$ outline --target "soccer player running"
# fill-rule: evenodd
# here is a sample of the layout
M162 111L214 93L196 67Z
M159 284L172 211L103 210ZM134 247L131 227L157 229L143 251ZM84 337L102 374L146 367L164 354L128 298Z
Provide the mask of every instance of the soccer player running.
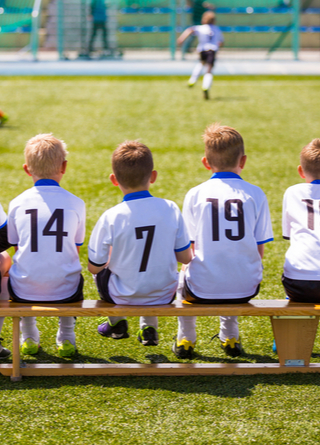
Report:
M189 36L194 35L198 37L198 42L197 51L200 55L200 60L194 68L188 83L190 88L194 85L201 74L204 66L206 70L203 79L202 88L205 99L209 99L209 91L212 84L213 76L212 71L214 66L216 55L224 40L223 35L219 27L215 25L215 13L211 11L208 11L203 14L201 21L202 25L192 26L186 29L177 40L177 44L181 45Z

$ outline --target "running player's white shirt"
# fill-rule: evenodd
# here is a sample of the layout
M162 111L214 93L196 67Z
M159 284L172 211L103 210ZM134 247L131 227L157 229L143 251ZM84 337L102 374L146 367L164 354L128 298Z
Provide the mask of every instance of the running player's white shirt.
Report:
M285 277L298 280L307 280L320 281L320 180L316 180L311 183L307 183L297 184L288 188L284 194L283 205L283 217L282 221L283 231L283 237L290 240L290 246L285 256L284 273Z
M212 50L213 51L218 51L220 45L224 40L223 35L220 29L214 25L207 24L203 25L198 25L191 27L194 35L198 36L198 42L197 51L199 52Z
M13 258L13 264L10 270L10 280L14 293L22 299L40 301L56 301L68 298L75 293L79 285L81 268L77 247L83 243L85 232L85 204L81 199L60 187L58 183L49 179L43 179L36 182L34 187L25 191L10 203L8 214L8 238L10 243L19 247Z
M108 262L111 245L112 251L109 266L111 273L109 283L109 294L115 303L138 305L167 304L172 300L178 284L177 260L174 253L187 249L190 245L190 239L179 208L174 202L154 197L147 191L143 191L125 195L123 202L108 210L100 217L91 235L89 245L89 260L93 265L100 266Z
M266 197L260 188L242 180L240 176L230 172L214 173L211 179L190 190L186 196L183 208L183 215L189 231L191 242L195 243L195 256L187 268L185 276L190 289L197 297L205 299L215 299L242 298L252 296L262 279L262 263L256 244L262 244L272 240L273 236L268 205Z

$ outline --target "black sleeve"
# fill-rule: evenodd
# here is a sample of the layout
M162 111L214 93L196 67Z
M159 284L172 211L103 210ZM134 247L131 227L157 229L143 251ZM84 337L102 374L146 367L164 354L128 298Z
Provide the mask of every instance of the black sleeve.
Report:
M0 229L0 252L2 252L6 250L12 246L8 241L7 236L7 224L1 228Z

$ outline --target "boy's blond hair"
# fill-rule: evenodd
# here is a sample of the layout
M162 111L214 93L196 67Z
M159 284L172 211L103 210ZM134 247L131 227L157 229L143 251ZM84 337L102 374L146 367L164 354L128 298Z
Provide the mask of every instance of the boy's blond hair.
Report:
M201 22L203 24L214 24L215 22L215 17L216 19L215 13L211 11L207 11L202 15Z
M44 179L50 178L60 173L61 167L68 153L64 141L57 139L51 134L40 134L30 139L27 143L24 152L26 163L31 174L39 178Z
M244 143L240 134L233 128L226 126L222 126L218 123L215 123L206 128L203 138L205 145L205 154L208 162L211 168L216 168L220 171L226 171L237 166L240 157L244 155Z
M310 175L315 179L320 179L320 139L316 138L318 139L313 139L310 143L303 148L300 154L300 163L304 172Z
M112 168L118 182L125 188L135 188L146 185L150 177L153 170L153 160L151 151L148 147L138 141L125 141L117 147L112 156Z

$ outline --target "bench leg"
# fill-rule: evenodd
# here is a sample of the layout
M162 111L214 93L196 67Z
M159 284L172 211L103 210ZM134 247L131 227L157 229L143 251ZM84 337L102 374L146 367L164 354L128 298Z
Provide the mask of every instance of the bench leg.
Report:
M271 321L280 365L289 366L307 366L309 365L318 325L319 320L319 316L271 316Z
M20 346L19 342L20 330L20 317L13 317L13 337L12 366L12 370L11 381L16 382L21 380L22 378L20 370L20 350L19 346Z

